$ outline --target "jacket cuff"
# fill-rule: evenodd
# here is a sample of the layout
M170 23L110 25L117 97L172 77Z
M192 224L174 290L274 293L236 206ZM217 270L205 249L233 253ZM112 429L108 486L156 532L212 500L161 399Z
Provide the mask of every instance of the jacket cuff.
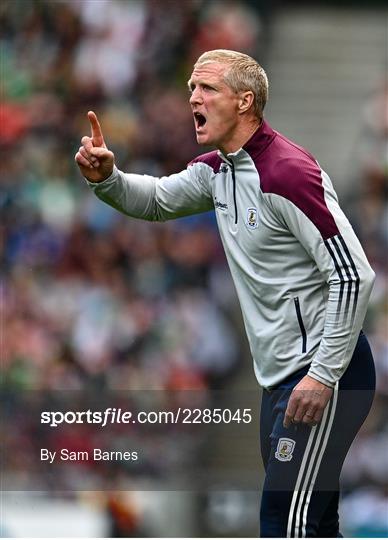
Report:
M91 188L95 189L100 186L103 186L107 184L115 182L119 174L117 167L114 165L111 175L104 180L100 182L95 182L89 181L85 176L84 178L86 182Z
M310 369L307 374L310 377L316 380L321 383L330 388L334 388L335 387L335 383L331 382L317 374L313 371Z

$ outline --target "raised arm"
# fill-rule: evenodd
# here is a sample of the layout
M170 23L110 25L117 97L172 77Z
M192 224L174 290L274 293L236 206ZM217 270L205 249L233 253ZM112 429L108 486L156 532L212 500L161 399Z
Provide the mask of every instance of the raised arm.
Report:
M99 122L94 112L89 111L88 116L91 126L91 137L84 136L81 141L81 146L74 157L83 175L98 198L123 213L132 217L153 221L163 221L210 210L214 207L209 185L209 179L212 173L212 169L201 163L190 164L188 168L176 174L159 178L147 175L132 174L124 173L116 168L113 153L107 149Z

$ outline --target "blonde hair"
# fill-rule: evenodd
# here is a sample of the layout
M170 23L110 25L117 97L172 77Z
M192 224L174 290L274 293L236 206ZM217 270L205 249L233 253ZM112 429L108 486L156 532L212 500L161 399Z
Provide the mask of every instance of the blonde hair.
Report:
M202 54L195 63L194 68L207 63L220 63L229 66L229 68L224 75L224 82L235 92L252 91L254 95L254 112L259 119L262 119L265 105L268 99L268 78L263 68L251 57L245 54L231 50L221 49L216 49Z

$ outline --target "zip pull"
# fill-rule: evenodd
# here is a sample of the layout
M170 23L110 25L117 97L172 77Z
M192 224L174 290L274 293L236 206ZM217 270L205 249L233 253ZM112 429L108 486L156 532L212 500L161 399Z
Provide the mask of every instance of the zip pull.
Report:
M233 161L231 159L231 167L233 186L233 198L234 202L235 218L235 222L233 223L237 224L238 220L237 202L236 199L236 181L234 165Z

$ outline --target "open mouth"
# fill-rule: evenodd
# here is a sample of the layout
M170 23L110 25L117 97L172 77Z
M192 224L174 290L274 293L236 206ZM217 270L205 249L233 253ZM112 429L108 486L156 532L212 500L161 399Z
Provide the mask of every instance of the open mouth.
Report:
M198 128L200 128L204 126L206 122L206 120L205 116L198 112L194 112L194 117L197 129Z

